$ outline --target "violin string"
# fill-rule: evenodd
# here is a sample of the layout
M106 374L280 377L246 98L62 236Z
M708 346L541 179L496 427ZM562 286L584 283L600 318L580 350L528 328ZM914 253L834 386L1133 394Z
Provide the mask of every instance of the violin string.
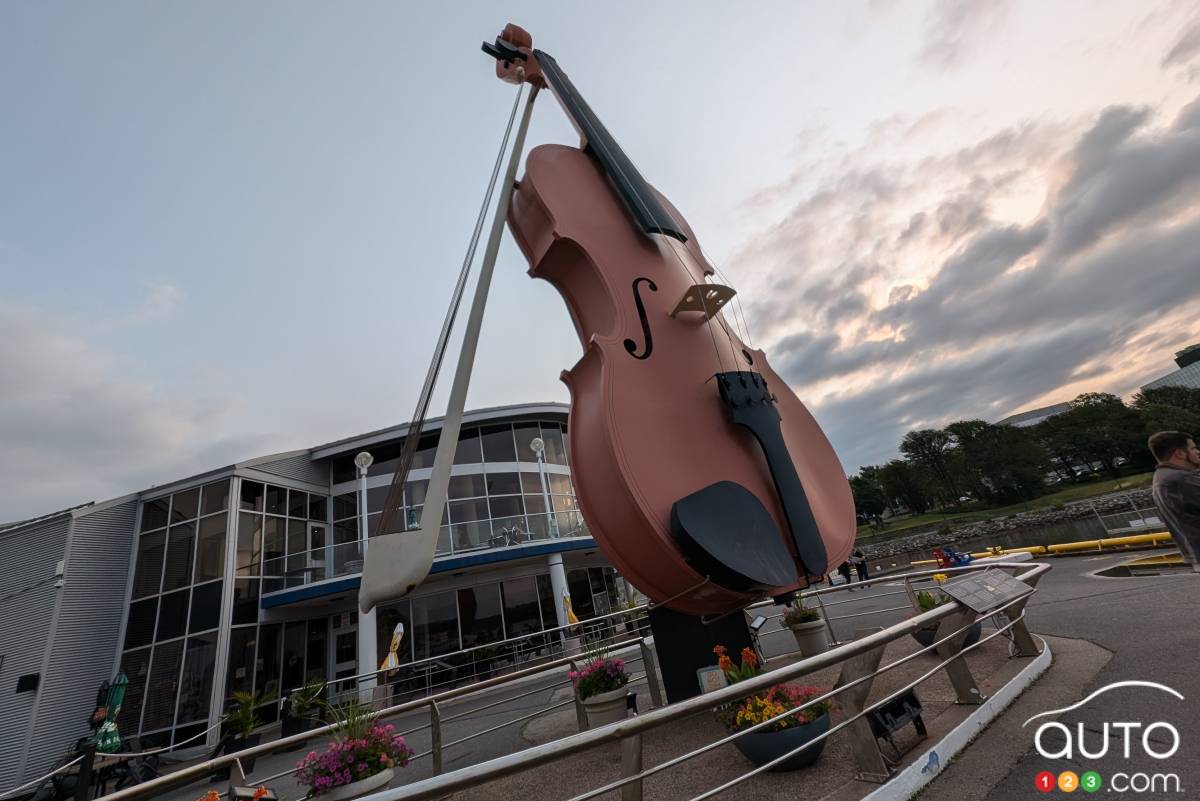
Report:
M624 172L603 141L588 140L589 145L603 149L610 162L625 181L631 186L636 186ZM686 265L675 248L677 244L670 235L661 235L660 239L665 239L680 269L684 272L689 284L692 282L692 276ZM725 372L724 360L715 334L711 329L710 321L706 321L709 331L714 351L717 357L721 372ZM647 217L651 217L648 206L639 193L635 190L634 195L640 207ZM607 130L593 114L593 122L599 130ZM589 113L591 108L584 104L580 104L579 108L582 113ZM632 159L626 153L626 157L632 163ZM737 363L735 358L732 364L736 367ZM672 216L678 225L679 221Z

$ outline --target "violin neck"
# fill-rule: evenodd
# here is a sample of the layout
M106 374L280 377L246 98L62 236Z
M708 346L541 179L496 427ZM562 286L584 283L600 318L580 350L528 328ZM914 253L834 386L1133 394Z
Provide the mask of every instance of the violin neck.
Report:
M552 56L542 51L534 51L547 84L587 143L587 148L600 164L627 208L644 233L665 235L686 243L688 237L659 201L657 196L596 115Z

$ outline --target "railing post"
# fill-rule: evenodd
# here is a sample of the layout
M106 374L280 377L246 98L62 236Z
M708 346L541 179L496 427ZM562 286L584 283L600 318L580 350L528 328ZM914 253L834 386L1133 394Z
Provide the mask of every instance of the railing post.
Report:
M652 704L656 708L661 707L663 703L662 692L659 680L655 651L646 642L645 638L640 638L639 643Z
M624 738L621 742L621 777L624 779L641 773L643 768L642 738L640 733ZM623 785L621 789L621 801L643 801L643 782L639 777L637 780Z
M936 647L936 653L944 660L953 657L944 668L957 694L957 703L975 705L982 703L986 698L979 689L961 652L963 643L971 630L967 628ZM976 614L971 610L960 605L959 609L941 620L934 636L936 641L946 637L956 630L967 626L975 620Z
M1012 624L1011 630L1015 647L1015 656L1022 657L1030 657L1039 655L1040 651L1027 626L1025 620L1021 617L1032 592L1023 599L1005 609L1004 614ZM1025 581L1028 585L1036 590L1036 586L1041 577L1041 573Z
M868 721L864 717L860 717L847 727L852 749L859 769L857 777L862 780L880 783L886 782L890 777L890 773ZM881 646L843 661L841 672L835 687L840 687L875 673L879 666L885 647ZM873 683L872 678L848 688L836 696L844 717L848 719L861 713L864 708ZM856 630L854 639L883 630L878 627L869 629Z
M433 775L440 775L443 769L442 736L440 710L436 701L431 700L429 704L430 708L431 754Z
M93 764L96 751L95 741L89 738L83 748L83 757L78 770L75 792L75 801L88 801L92 782Z
M823 603L821 594L816 594L818 605L821 609L822 620L824 620L829 637L830 646L836 646L838 641L833 629L832 624Z

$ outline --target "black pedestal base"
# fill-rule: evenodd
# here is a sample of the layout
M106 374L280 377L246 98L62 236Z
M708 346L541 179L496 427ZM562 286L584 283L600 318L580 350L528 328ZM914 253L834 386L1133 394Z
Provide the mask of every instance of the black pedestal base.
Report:
M654 637L655 649L668 702L673 703L701 694L696 671L702 668L715 666L718 660L712 649L717 645L724 645L737 664L742 647L753 647L750 632L743 612L739 611L705 625L699 618L660 607L649 610L648 616Z

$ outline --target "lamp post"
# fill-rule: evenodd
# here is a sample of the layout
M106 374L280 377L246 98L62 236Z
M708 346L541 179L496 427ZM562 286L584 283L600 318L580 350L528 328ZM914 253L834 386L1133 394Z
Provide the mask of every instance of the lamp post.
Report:
M558 538L557 524L551 507L546 477L544 456L545 442L538 436L531 441L530 446L536 456L539 468L539 475L542 494L546 512L548 527L548 537Z
M376 616L374 607L368 613L359 612L357 630L358 660L358 674L365 674L377 664ZM365 563L368 544L367 511L367 495L366 480L368 471L374 460L371 453L364 451L356 455L354 462L358 469L359 487L359 535L360 559ZM374 674L361 678L358 685L360 702L370 704L376 681Z

